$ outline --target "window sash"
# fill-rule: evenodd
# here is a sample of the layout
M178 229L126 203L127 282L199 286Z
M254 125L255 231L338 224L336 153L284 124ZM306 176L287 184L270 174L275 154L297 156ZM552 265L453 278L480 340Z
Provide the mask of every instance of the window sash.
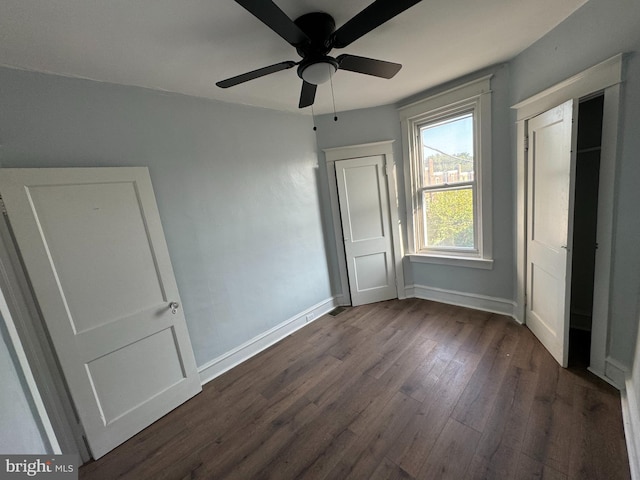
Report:
M416 223L416 229L417 250L421 253L479 254L478 241L478 211L477 190L478 150L477 127L477 107L475 103L461 106L445 113L441 112L419 122L414 125L418 148L414 160L416 165L414 171L419 173L416 188L416 204L418 208ZM473 123L472 131L473 153L473 180L426 185L425 176L425 155L422 136L422 132L426 128L464 117L470 115ZM448 246L429 245L428 241L427 208L425 204L425 192L432 192L463 190L463 189L471 189L472 201L473 246L469 247L452 245Z
M462 187L474 186L475 187L477 183L475 179L471 181L455 182L451 183L447 183L432 185L425 186L418 188L418 192L426 191L441 190L452 189Z
M417 141L416 169L419 179L419 187L425 188L431 186L461 184L470 180L454 182L448 182L440 184L428 185L425 176L425 163L427 159L424 152L425 146L423 143L422 134L423 130L429 128L442 126L444 124L463 119L470 116L472 121L472 130L471 134L473 143L472 148L473 176L474 182L478 175L477 120L477 106L475 101L474 103L461 106L446 112L432 115L415 124L415 128ZM449 154L442 152L445 156ZM433 150L433 148L427 147Z
M432 188L422 188L418 191L417 198L418 212L416 220L418 247L418 253L434 253L479 254L479 248L478 244L479 236L479 225L477 196L478 192L477 186L475 182L467 182L465 185L459 184L444 186L439 186ZM427 210L424 193L445 192L457 191L459 190L470 190L472 197L472 204L473 246L469 247L461 246L428 245L428 239Z

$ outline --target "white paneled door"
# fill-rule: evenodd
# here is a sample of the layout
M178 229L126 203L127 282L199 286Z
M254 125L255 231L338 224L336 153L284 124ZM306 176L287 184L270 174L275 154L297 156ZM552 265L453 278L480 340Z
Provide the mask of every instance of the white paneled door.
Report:
M527 291L526 324L560 364L566 368L568 360L568 348L571 246L569 242L572 222L572 185L571 181L574 102L569 101L529 120L528 175Z
M378 155L338 161L335 163L340 211L352 305L359 305L397 298L389 208L389 197L386 184L384 155Z
M148 171L144 168L70 168L66 169L0 169L0 189L22 258L94 457L100 457L200 391L201 387Z

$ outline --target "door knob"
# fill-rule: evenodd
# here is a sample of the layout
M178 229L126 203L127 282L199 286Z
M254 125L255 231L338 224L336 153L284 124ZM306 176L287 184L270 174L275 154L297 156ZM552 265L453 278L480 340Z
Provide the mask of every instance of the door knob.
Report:
M174 301L169 304L169 308L171 309L171 313L174 314L176 314L179 307L179 303Z

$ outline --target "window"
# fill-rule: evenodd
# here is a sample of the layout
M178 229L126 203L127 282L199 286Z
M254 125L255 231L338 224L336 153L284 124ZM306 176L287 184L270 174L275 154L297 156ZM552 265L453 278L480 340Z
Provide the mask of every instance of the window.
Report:
M404 160L409 248L412 261L456 264L491 269L491 242L490 137L490 76L399 109L405 142Z

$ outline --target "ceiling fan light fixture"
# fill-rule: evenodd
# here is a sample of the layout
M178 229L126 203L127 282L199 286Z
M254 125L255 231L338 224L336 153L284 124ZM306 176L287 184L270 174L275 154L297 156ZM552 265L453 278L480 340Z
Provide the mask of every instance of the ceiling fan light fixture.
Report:
M330 79L337 70L337 63L325 60L307 65L302 68L300 72L301 78L308 83L315 85L320 85L330 80Z
M344 54L334 58L328 54L335 48L344 48L363 36L421 1L422 0L375 0L336 30L335 20L330 14L316 11L304 14L292 21L272 0L234 0L242 7L290 44L302 58L299 62L287 61L261 68L217 82L219 88L227 88L274 73L297 66L297 74L303 81L298 108L312 106L314 102L317 86L330 80L335 72L339 69L386 79L392 78L401 68L400 64L354 55Z

